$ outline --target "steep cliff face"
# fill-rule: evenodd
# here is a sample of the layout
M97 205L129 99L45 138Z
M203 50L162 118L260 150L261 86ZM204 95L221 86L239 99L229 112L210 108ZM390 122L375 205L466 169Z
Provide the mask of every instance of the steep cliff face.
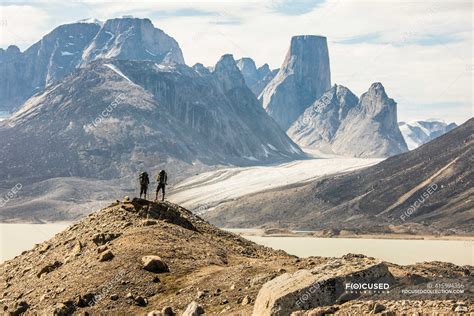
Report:
M320 149L326 149L338 154L362 157L386 157L401 153L408 150L397 124L396 102L388 97L381 83L374 83L367 92L362 95L360 100L348 89L337 84L327 92L303 113L298 119L288 130L288 135L301 146Z
M310 105L326 91L331 87L329 56L326 37L318 36L296 36L292 38L290 47L284 62L278 73L265 88L259 98L268 114L273 117L282 128L286 130L304 111Z
M72 23L74 24L61 25L45 36L39 41L22 53L17 49L7 49L3 58L0 58L0 109L11 110L17 107L29 97L36 92L40 91L47 85L60 79L74 70L81 61L82 51L89 43L98 31L100 29L100 25L93 23Z
M386 157L406 152L408 149L401 133L398 127L396 102L392 99L388 97L382 84L378 83L374 83L360 98L358 106L348 113L347 117L342 123L332 144L333 150L338 153L351 155L361 157Z
M84 63L99 59L103 59L142 60L149 60L161 63L177 63L184 64L184 58L177 42L161 30L154 27L149 19L127 18L108 19L92 41L84 51L82 58Z
M121 18L109 20L102 24L96 21L73 23L59 26L25 51L21 53L17 47L11 46L6 51L0 50L0 110L13 110L20 106L29 97L74 71L77 67L86 65L92 61L104 58L142 60L150 60L161 63L184 63L181 51L176 41L162 31L154 27L149 19Z

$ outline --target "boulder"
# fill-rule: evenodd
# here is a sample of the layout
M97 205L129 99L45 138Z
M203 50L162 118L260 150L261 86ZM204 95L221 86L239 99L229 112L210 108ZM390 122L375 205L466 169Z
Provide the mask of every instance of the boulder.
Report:
M365 258L349 258L347 259L339 259L340 262L333 262L329 265L322 265L311 270L303 269L293 273L285 273L264 284L260 290L255 301L253 315L265 316L266 315L278 316L283 315L289 315L293 312L299 310L308 310L316 307L328 305L333 305L338 301L340 297L346 293L346 284L351 283L393 283L393 277L385 264L373 259Z
M25 301L20 301L15 304L14 308L10 314L10 315L17 316L15 315L20 315L24 313L28 310L29 306L29 304Z
M120 234L118 233L98 233L93 236L93 242L98 246L104 245L108 242L113 240L120 236Z
M173 310L172 307L168 306L167 306L163 308L161 312L163 316L174 316L176 315Z
M159 256L153 255L150 255L142 257L143 269L144 269L151 272L158 273L162 273L169 272L169 269L167 265Z
M47 265L40 269L41 270L37 273L37 277L39 278L44 274L50 273L58 268L62 265L62 263L58 261L55 261L54 263Z
M196 302L194 301L192 301L186 308L182 316L198 316L204 314L204 310L203 307Z
M111 250L106 250L106 251L101 253L99 256L99 260L100 262L109 261L113 259L114 257L114 255Z

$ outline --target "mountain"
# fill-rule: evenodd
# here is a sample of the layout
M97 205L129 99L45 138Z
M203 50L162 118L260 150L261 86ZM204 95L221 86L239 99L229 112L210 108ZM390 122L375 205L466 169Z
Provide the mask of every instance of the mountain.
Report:
M362 157L387 157L407 151L407 147L397 124L396 102L388 97L381 83L373 83L367 92L363 94L359 100L348 88L336 84L307 109L291 126L287 132L290 137L301 146L312 148L327 149L338 154Z
M28 98L36 92L40 91L46 86L72 72L81 61L81 56L83 51L99 30L100 26L94 23L74 23L59 26L25 51L21 53L17 47L13 57L12 53L8 53L12 46L7 49L7 55L11 58L4 58L0 59L0 108L4 110L12 110L16 108L20 105Z
M374 166L348 173L323 178L308 184L296 185L243 197L219 207L207 214L206 218L217 225L229 227L254 227L261 226L294 228L302 230L349 230L359 233L393 233L402 232L414 234L472 234L474 227L472 212L474 208L473 194L474 118L464 124L426 144L414 150L389 158Z
M0 125L0 146L5 149L0 152L0 167L1 187L8 188L18 183L29 184L60 177L74 177L107 180L129 177L132 186L136 185L136 174L141 170L154 170L165 167L175 179L202 166L227 165L244 165L273 162L303 157L303 153L265 112L246 84L231 55L226 55L217 63L213 72L205 76L182 64L165 65L147 61L98 60L49 86L41 93L30 98L19 111ZM14 210L15 202L11 201L7 207L2 209L2 217L16 217L20 210ZM32 209L30 204L27 211L41 214L42 210Z
M59 26L25 51L21 52L16 46L11 46L5 51L0 49L0 110L12 111L17 108L30 97L47 86L70 74L78 67L94 60L105 58L144 60L160 62L171 62L184 63L181 50L175 40L167 35L162 31L153 27L149 19L121 18L108 20L103 24L94 21L90 23L86 21L63 25Z
M241 72L244 78L246 83L253 93L258 97L265 87L274 77L278 71L278 69L271 71L267 63L263 65L257 69L255 62L251 58L245 57L235 61L237 62L237 66Z
M289 315L296 310L313 315L319 309L339 311L343 314L366 314L375 309L373 301L386 313L395 311L410 314L427 311L448 314L458 305L466 305L460 300L469 299L470 292L431 296L429 301L424 297L410 296L410 300L406 300L406 294L397 294L404 289L424 289L434 282L459 282L467 287L472 286L472 267L438 262L431 262L407 266L400 266L361 255L348 254L338 258L318 257L300 258L256 244L232 233L218 229L180 206L172 203L155 203L139 199L115 202L72 225L52 238L35 246L9 261L0 264L0 285L2 289L2 311L6 314L70 315L77 314L182 315L186 316L226 314L233 315ZM358 282L390 284L390 294L348 293L344 284ZM297 299L303 293L312 293L304 296L298 305Z
M143 60L150 60L159 63L175 63L184 64L184 59L180 47L176 41L161 30L154 27L152 23L149 19L128 18L117 18L107 20L91 42L84 51L82 57L84 64L99 59Z
M448 124L442 121L430 120L428 121L402 122L398 123L403 136L407 144L409 150L412 150L444 134L457 127L457 123L452 123Z
M292 37L291 44L285 59L278 73L268 84L262 92L259 98L267 112L285 130L318 98L331 87L329 57L326 37L305 35Z

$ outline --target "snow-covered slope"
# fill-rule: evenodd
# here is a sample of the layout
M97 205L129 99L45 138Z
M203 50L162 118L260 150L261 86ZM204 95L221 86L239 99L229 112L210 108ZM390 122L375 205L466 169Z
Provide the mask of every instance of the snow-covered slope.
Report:
M221 169L222 170L208 172L192 177L179 183L173 187L170 199L197 212L204 212L208 211L217 204L250 194L297 183L303 183L331 174L353 170L372 165L381 161L381 159L370 159L335 157L328 158L315 158L268 166L261 166Z
M403 136L407 144L409 150L412 150L444 134L457 127L457 124L453 123L449 124L443 121L439 120L429 120L425 121L403 122L398 123Z

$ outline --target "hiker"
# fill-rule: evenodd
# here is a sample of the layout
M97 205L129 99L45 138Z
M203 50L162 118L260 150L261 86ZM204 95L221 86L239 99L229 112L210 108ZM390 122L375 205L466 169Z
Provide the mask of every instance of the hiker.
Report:
M149 178L147 172L141 172L139 176L140 190L140 198L142 198L142 194L144 195L144 199L146 199L148 184L150 183Z
M156 197L155 201L159 200L158 199L159 190L161 189L162 191L162 201L164 201L165 195L165 185L167 185L167 172L166 174L165 170L160 170L160 171L157 177L158 185L156 191Z

